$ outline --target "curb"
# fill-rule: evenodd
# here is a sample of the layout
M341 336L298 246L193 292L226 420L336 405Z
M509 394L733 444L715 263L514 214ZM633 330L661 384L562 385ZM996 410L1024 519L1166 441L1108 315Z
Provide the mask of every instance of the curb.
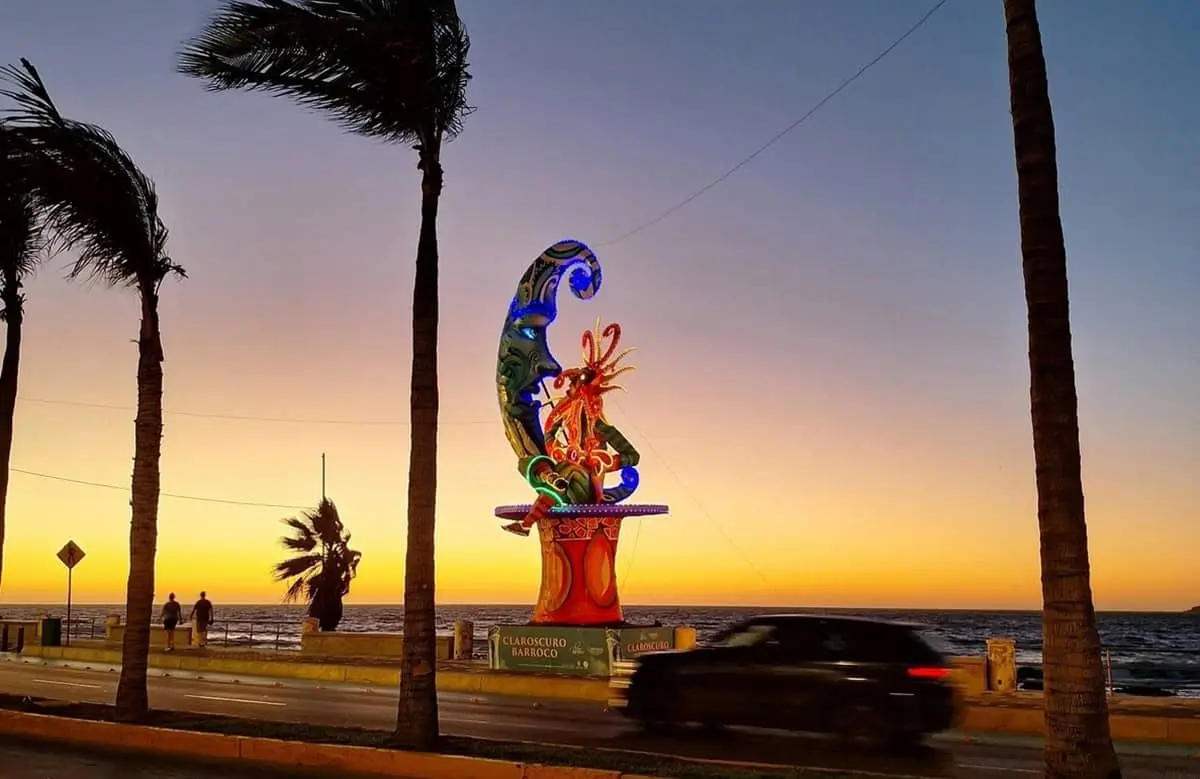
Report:
M0 710L0 734L23 737L39 741L124 751L189 757L204 760L283 768L304 768L408 779L639 779L636 775L610 770L517 763L490 759L411 752L345 745L319 744L198 732L59 717L48 715Z

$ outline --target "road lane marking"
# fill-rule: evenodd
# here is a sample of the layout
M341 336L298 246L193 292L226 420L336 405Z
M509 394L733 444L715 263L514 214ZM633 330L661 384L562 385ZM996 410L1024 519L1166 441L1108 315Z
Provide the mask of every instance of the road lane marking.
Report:
M98 689L101 689L101 685L95 684L77 683L64 681L39 679L35 679L30 680L35 684L43 684L72 687Z
M498 730L509 728L513 729L536 730L544 731L549 730L576 731L580 728L578 724L561 724L550 721L533 723L535 722L521 723L523 722L463 718L453 717L443 719L451 724L486 725Z
M228 697L185 694L184 697L188 698L211 701L238 703L280 707L284 707L288 705L282 702L234 698Z
M956 763L957 767L979 771L1001 772L1034 775L1039 775L1043 774L1043 769L1035 769L992 765L965 763Z

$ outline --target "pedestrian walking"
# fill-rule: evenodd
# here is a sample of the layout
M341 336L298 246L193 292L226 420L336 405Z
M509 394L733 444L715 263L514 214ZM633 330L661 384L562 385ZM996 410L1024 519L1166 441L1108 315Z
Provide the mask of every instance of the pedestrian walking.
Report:
M189 616L189 620L193 621L193 629L197 647L207 647L207 631L213 620L214 610L212 602L206 597L206 592L202 591L199 599L193 607Z
M173 592L169 594L168 601L164 603L161 610L161 617L166 636L166 651L170 652L175 650L175 631L181 619L181 604L176 600L176 596Z

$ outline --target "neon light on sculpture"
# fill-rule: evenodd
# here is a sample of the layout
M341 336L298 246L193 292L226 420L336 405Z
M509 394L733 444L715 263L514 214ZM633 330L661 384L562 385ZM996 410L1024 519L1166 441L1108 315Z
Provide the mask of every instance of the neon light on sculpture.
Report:
M584 243L567 239L548 248L529 267L518 284L501 333L497 365L497 391L506 435L518 459L518 469L537 497L532 504L497 507L496 515L513 521L503 529L525 537L536 524L541 542L543 567L542 586L532 622L539 624L599 625L623 622L615 580L615 552L622 518L666 513L667 506L622 504L639 487L638 451L604 416L603 395L619 387L612 382L633 367L618 365L631 350L617 352L622 330L616 322L582 334L583 366L564 371L550 351L546 332L557 316L557 292L562 276L567 275L572 293L583 301L597 294L602 279L599 261ZM561 396L546 404L537 399L549 378ZM606 486L606 476L619 474L619 483ZM541 412L545 405L551 409L542 423Z

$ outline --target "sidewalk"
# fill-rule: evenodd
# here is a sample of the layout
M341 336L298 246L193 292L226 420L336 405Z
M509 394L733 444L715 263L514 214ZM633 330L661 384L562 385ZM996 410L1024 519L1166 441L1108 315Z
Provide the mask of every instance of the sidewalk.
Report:
M276 771L235 767L222 764L196 762L165 757L152 758L80 751L68 748L0 739L0 777L24 777L30 779L213 779L214 775L226 779L282 779L285 775ZM319 775L304 774L319 779Z

